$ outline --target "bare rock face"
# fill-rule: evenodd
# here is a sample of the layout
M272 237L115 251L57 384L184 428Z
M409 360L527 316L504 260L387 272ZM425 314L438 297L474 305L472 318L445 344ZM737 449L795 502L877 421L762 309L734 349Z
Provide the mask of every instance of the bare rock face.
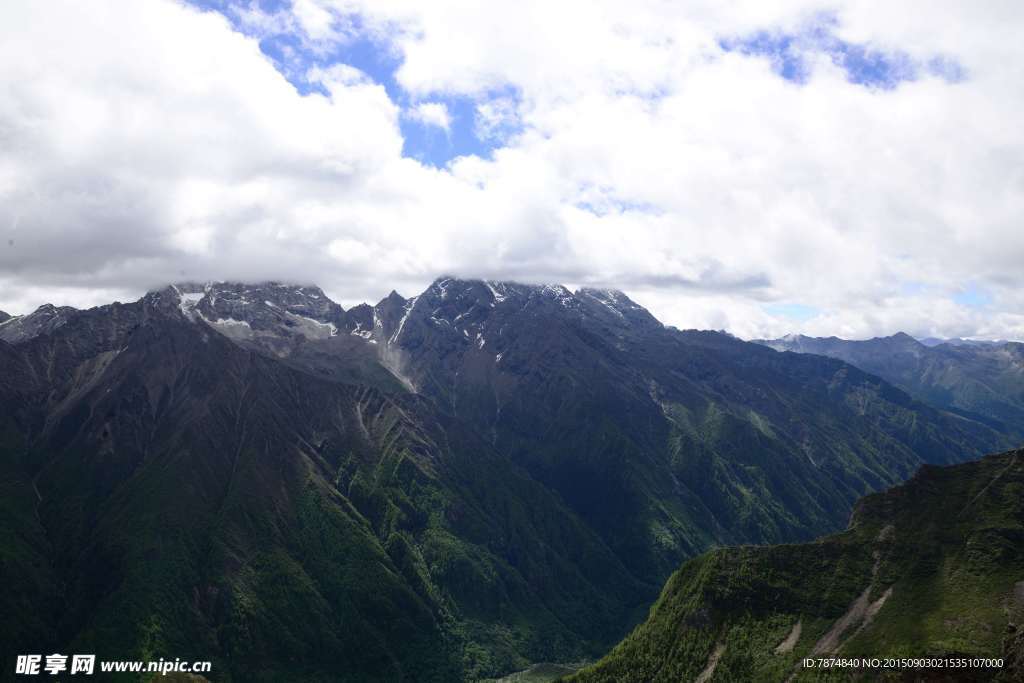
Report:
M1014 623L1009 623L1006 628L1003 651L1004 667L997 675L995 679L996 683L1010 683L1016 681L1024 680L1024 626Z
M344 325L344 310L328 298L318 287L267 283L253 285L238 283L223 282L202 284L184 283L171 286L156 295L176 302L181 315L192 321L200 321L214 327L229 337L248 339L263 336L283 339L301 336L311 339L319 339L337 335L340 326Z
M12 344L18 344L40 335L49 333L65 324L70 317L78 313L77 309L65 306L57 307L50 304L44 304L31 313L23 316L13 316L0 312L0 339Z

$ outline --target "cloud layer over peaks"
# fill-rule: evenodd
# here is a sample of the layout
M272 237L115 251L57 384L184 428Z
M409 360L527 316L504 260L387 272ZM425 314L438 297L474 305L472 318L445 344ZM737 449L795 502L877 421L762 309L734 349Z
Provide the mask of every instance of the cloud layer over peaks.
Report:
M0 285L0 309L20 313L45 301L82 305L136 296L150 286L181 279L281 279L317 283L341 303L375 300L393 288L413 294L440 273L621 288L670 325L727 329L741 336L776 336L789 332L862 337L904 330L919 335L1024 338L1024 229L1024 134L1018 121L1024 117L1024 9L1017 3L780 3L545 2L499 3L332 0L191 3L163 0L68 2L53 1L0 5Z

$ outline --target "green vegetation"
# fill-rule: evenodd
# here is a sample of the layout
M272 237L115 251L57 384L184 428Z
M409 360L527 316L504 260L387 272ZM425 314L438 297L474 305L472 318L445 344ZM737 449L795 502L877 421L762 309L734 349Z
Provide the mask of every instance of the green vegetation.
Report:
M488 679L480 683L550 683L581 668L582 664L561 664L541 663L532 666L525 670L513 673L498 679Z
M905 334L899 333L893 336L860 341L799 336L759 342L776 349L824 355L840 359L884 379L930 405L955 412L987 423L1012 435L1017 442L1024 437L1024 344L1016 342L968 344L943 344L927 346Z
M18 652L93 652L106 659L212 659L214 681L458 681L507 675L538 678L565 674L547 662L592 662L641 621L665 580L682 562L723 544L796 542L840 529L857 497L908 478L922 462L947 463L973 458L1003 442L1003 434L971 420L936 411L877 379L833 359L778 353L721 334L669 330L618 295L619 315L591 295L570 301L526 286L499 303L481 282L458 295L450 282L408 306L395 298L360 310L362 330L374 330L403 375L397 380L363 336L340 334L314 342L294 333L244 345L183 314L168 290L134 303L80 311L55 331L0 347L0 563L8 589L0 598L5 618L0 645L4 662ZM752 645L722 650L717 667L736 676L786 668L761 645L782 638L800 616L804 639L818 637L860 592L873 565L851 539L829 542L793 566L786 551L715 551L673 580L729 599L740 588L751 594L747 611L728 622L728 641ZM683 675L708 659L720 635L699 625L716 616L686 602L666 609L699 626L695 638L661 645L691 653L666 669ZM948 647L996 642L965 621L947 634ZM829 599L810 610L814 584L799 573L814 564L831 585ZM759 594L764 579L791 590L789 612ZM951 601L935 610L938 629L963 607ZM975 601L989 589L971 584L957 599ZM997 539L980 535L973 543L986 551ZM274 322L268 307L251 324ZM337 306L331 323L348 330Z
M752 681L820 680L823 674L799 666L803 657L988 657L1020 662L1020 637L1014 637L1024 617L1024 451L1015 451L952 467L927 466L906 484L861 500L846 531L808 544L717 549L688 562L670 578L646 620L598 663L564 679L573 683L694 680L706 672L710 681ZM972 672L980 680L1016 680L1019 670ZM860 672L833 672L833 679L857 678Z
M23 436L33 424L32 382L0 387L8 410L0 423L0 559L10 591L4 591L4 662L20 652L92 652L105 659L212 659L215 681L469 681L526 668L533 662L591 660L622 636L628 616L655 598L656 586L637 581L588 527L552 493L461 425L438 423L427 405L413 397L321 380L240 349L217 335L204 339L185 326L166 324L157 329L140 328L101 381L76 395L49 428L30 440ZM74 350L64 345L27 358L43 363Z

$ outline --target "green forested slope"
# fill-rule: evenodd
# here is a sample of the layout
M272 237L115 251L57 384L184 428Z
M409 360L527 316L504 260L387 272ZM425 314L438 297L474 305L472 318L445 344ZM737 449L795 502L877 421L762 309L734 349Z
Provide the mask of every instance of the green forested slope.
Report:
M392 295L379 304L344 311L314 287L229 283L168 287L137 302L69 312L59 326L34 328L0 349L0 573L9 589L0 593L0 654L92 650L108 659L186 658L214 660L214 680L476 680L546 662L580 662L604 653L641 618L668 576L684 561L715 545L799 541L841 528L858 496L900 482L923 462L950 463L975 457L1004 443L1003 432L920 403L883 381L834 359L779 353L723 335L667 329L621 293L442 279L415 301Z
M1020 680L1020 629L1024 615L1024 451L1015 451L952 467L926 466L906 484L860 500L847 531L808 544L717 549L687 563L670 578L647 620L599 662L566 680L581 683L601 681L717 681L777 681L857 678L858 672L825 673L800 667L803 657L963 657L1004 658L1004 669L972 670L970 680ZM910 674L945 680L946 671ZM869 681L880 675L880 671L862 672Z
M1010 433L1019 441L1024 438L1024 344L1013 342L966 344L947 343L928 346L903 333L891 336L865 340L846 340L835 338L818 338L796 335L774 340L760 340L756 342L775 349L835 357L882 378L919 399L937 407L981 419Z
M138 307L96 320L77 319L59 336L40 338L17 350L1 345L0 471L4 495L0 507L0 564L7 589L1 594L3 662L25 652L94 652L105 659L213 659L215 680L458 680L522 668L534 660L590 657L622 634L624 618L653 597L656 588L636 580L590 529L555 496L459 424L446 423L417 397L319 380L236 346L218 334Z

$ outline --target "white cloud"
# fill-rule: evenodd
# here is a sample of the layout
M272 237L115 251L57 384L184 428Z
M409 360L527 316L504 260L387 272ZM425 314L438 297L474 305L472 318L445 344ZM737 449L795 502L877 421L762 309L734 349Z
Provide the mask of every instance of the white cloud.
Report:
M895 332L1023 337L1024 186L1019 166L1024 154L1024 49L1018 39L1023 11L1017 3L680 3L545 2L499 3L305 0L288 16L248 15L248 25L301 30L321 54L332 41L350 40L350 16L404 58L396 78L418 104L404 112L367 75L342 65L309 73L329 94L301 95L281 77L252 40L234 32L224 19L163 0L132 3L5 3L0 10L0 308L22 309L28 302L102 300L113 290L134 291L178 277L315 279L344 303L379 297L394 287L409 294L442 272L620 286L666 321L681 327L725 328L747 337L794 331L861 336ZM825 10L834 10L841 37L926 60L939 53L958 60L969 77L957 84L927 76L889 91L854 85L823 55L802 87L777 77L767 59L724 52L717 40L762 29L795 30ZM506 143L489 158L463 157L438 170L401 157L400 115L450 129L452 116L438 99L454 94L476 97L476 133ZM799 303L822 311L802 323L765 312L772 302ZM991 295L983 308L955 304L951 298L969 281Z
M521 121L518 102L512 97L495 97L477 103L475 115L475 128L474 133L478 139L488 141L501 140L508 132L520 129Z
M449 132L451 125L451 117L447 107L444 103L436 102L423 102L415 105L407 110L406 115L410 118L420 122L425 125L434 126Z
M292 11L305 33L315 40L322 40L332 36L334 20L331 12L313 0L293 0Z

